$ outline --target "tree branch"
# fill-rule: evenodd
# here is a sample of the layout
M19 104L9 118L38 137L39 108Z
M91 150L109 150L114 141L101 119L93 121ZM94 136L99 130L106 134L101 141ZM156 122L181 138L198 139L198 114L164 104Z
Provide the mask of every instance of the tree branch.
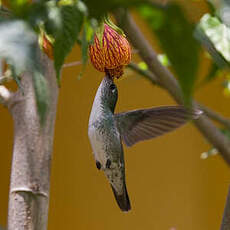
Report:
M203 105L197 103L199 107L207 116L213 120L217 121L224 126L229 129L230 129L230 120L213 111L207 107ZM144 70L139 67L134 63L130 63L127 67L135 71L146 78L146 79L151 81L153 84L163 88L163 86L161 86L158 80L150 71L146 70Z
M221 225L220 230L230 230L230 185L229 188L226 201L225 206L224 212Z
M45 230L47 227L50 179L50 168L53 140L54 126L58 93L58 90L55 71L53 66L53 62L45 55L41 53L41 61L43 65L49 92L49 106L46 118L45 125L41 127L39 115L37 111L37 107L31 73L29 72L24 73L21 79L21 86L22 90L18 90L14 95L9 109L13 117L14 125L14 142L10 188L9 197L8 224L8 230Z
M160 84L160 83L156 77L153 73L147 70L144 70L139 67L134 63L131 62L131 63L126 66L138 73L146 78L146 79L151 81L151 83L160 87L163 87Z
M139 50L139 54L146 63L150 71L156 76L160 83L170 94L179 104L183 104L182 93L178 83L175 77L170 73L168 69L161 65L157 58L156 54L149 43L145 38L142 33L137 26L131 16L122 9L119 9L114 14L116 19L118 23L125 32L128 38L131 42L134 47ZM195 121L196 126L211 144L217 149L218 149L225 161L230 165L230 142L227 137L218 130L206 115L202 115L199 119ZM198 106L194 101L193 104L194 107L198 108Z
M207 116L213 120L217 121L218 122L224 126L228 129L230 130L230 120L215 112L207 107L203 105L201 105L199 104L200 107L203 112L204 110L204 112Z

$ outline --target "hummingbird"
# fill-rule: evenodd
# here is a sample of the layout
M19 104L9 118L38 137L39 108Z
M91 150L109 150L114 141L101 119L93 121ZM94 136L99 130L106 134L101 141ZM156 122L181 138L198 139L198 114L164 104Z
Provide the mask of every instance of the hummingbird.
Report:
M107 73L101 83L97 91L93 104L89 120L88 130L88 134L96 163L96 168L103 171L109 182L118 205L122 211L127 212L131 209L130 201L126 187L124 154L122 141L129 147L140 141L142 141L157 137L175 129L183 125L190 119L196 119L203 113L199 110L194 109L190 112L182 106L165 106L136 110L115 114L114 112L118 97L118 91L113 79Z

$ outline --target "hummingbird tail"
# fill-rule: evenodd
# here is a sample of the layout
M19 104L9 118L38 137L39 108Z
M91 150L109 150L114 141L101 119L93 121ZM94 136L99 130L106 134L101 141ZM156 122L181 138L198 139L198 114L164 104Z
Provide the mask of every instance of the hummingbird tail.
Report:
M127 191L126 185L124 183L123 192L121 195L118 195L117 191L114 189L112 185L111 186L113 192L118 205L123 212L127 212L132 209L131 208L129 197Z

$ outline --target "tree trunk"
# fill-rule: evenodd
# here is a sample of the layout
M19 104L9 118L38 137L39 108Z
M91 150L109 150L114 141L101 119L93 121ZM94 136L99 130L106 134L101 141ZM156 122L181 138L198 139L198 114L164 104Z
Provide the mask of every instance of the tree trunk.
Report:
M47 227L48 213L50 178L50 172L51 158L53 146L54 125L55 121L58 93L58 88L56 78L56 74L53 66L53 62L45 55L41 53L41 61L48 84L49 96L49 106L44 127L40 125L39 119L31 73L29 72L24 73L22 77L21 84L22 90L18 90L13 96L8 106L9 109L13 117L14 125L14 142L12 166L9 199L8 222L8 230L45 230Z

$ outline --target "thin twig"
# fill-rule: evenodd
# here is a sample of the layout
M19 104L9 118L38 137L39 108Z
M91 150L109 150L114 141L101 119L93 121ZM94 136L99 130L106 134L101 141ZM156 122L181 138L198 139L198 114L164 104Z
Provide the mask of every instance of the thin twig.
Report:
M151 71L141 69L139 66L134 63L131 62L131 63L126 66L128 67L144 77L152 82L153 84L161 87L160 83L153 73L149 72Z
M226 128L230 129L230 120L224 117L216 112L215 112L207 107L203 105L199 104L199 106L204 113L210 118L213 120L214 120L225 126Z
M77 66L82 64L82 62L80 61L74 61L76 62L65 63L63 66L63 68L68 67Z
M226 201L225 206L224 212L221 225L220 230L230 230L230 185L229 188Z
M178 83L176 79L170 71L166 68L159 62L156 54L152 47L146 39L134 21L130 14L126 13L122 8L114 13L116 19L118 23L125 32L128 38L131 42L134 47L139 50L139 54L146 63L149 69L158 79L160 83L171 95L179 104L183 104L182 92ZM230 165L230 142L228 138L218 130L218 129L204 113L199 119L194 122L205 138L217 149L218 149L225 161ZM193 102L193 106L198 109L199 107L196 102Z

